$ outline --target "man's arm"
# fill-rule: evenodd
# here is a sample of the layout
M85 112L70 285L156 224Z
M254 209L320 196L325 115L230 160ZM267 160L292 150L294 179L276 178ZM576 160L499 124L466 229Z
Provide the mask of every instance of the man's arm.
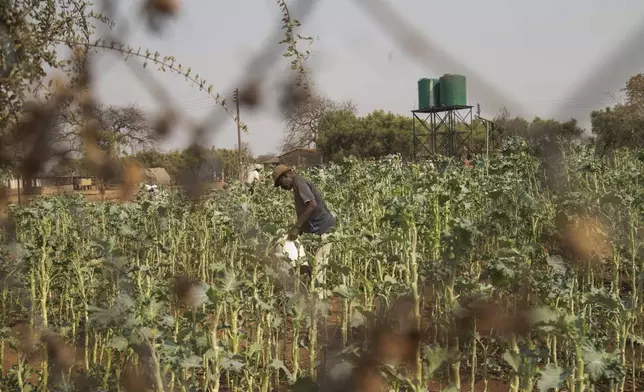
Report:
M304 225L309 219L318 205L316 201L312 191L308 184L302 179L298 179L296 191L300 193L299 194L306 207L302 214L297 219L296 227L301 230Z

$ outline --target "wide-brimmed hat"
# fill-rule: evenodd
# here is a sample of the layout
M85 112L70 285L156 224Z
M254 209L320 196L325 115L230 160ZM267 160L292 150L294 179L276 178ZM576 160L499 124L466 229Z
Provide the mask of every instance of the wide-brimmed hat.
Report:
M282 164L275 167L273 175L274 177L274 186L276 187L280 186L278 184L279 179L285 174L291 170L288 166Z

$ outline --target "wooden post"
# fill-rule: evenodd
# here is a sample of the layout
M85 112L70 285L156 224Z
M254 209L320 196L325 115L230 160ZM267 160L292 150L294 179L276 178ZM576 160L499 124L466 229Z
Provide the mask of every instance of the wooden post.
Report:
M243 178L244 174L242 158L241 134L240 116L239 99L239 93L238 89L235 89L236 116L237 127L238 149L239 174L239 181L243 183Z

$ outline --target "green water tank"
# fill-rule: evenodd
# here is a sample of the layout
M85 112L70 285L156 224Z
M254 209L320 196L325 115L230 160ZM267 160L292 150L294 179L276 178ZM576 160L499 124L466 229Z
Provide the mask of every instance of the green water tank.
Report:
M467 106L466 76L454 74L445 74L440 79L440 106Z
M423 78L418 81L418 108L422 110L423 109L434 107L439 105L439 79Z
M433 83L432 93L433 101L433 105L431 106L440 106L440 79L436 78L432 79Z

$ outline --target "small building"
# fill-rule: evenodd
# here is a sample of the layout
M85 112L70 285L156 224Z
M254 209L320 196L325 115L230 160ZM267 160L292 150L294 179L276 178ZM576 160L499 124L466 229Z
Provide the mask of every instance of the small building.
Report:
M278 156L279 164L285 164L292 167L311 166L315 166L323 164L322 154L315 149L303 148L298 148Z
M317 166L323 164L322 154L315 149L303 148L297 148L281 155L261 162L259 163L264 166L264 170L269 171L273 170L277 165L284 164L293 167L304 167Z
M14 178L9 179L5 185L9 189L46 187L58 187L75 185L81 179L89 179L91 182L91 178L78 176L73 174L67 175L60 175L42 174L34 177L30 180Z
M94 180L90 177L82 177L78 176L80 177L74 177L73 182L73 186L75 190L87 190L92 188L94 184Z
M169 174L165 168L159 167L154 168L146 168L144 171L144 182L145 182L151 185L153 184L158 185L171 185L171 178Z
M63 175L58 175L47 174L37 176L29 180L22 178L12 178L6 181L3 185L10 193L49 195L54 194L70 194L77 190L84 190L91 189L93 185L93 180L91 177L81 176L75 174Z
M27 179L10 178L5 185L7 189L14 190L23 189L29 187L38 187L42 186L42 182L40 178L34 178L29 181L29 184Z
M279 157L275 157L261 162L258 163L263 166L264 171L269 171L274 170L272 169L280 164L280 162Z

